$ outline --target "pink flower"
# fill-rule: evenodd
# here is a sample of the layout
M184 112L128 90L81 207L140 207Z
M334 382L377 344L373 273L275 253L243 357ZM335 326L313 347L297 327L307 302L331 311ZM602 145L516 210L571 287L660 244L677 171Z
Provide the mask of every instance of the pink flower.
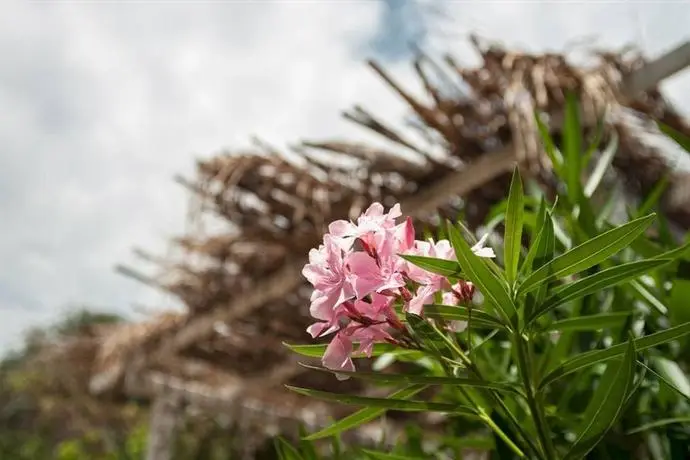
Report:
M400 299L408 311L421 315L424 305L432 303L439 293L445 302L452 305L471 300L474 288L470 282L460 281L452 287L444 276L431 273L405 261L398 255L406 253L455 261L455 253L449 241L416 241L413 223L409 217L397 225L395 220L402 215L398 203L387 212L380 203L374 203L354 222L342 220L331 223L321 245L309 252L309 262L301 271L314 288L311 298L310 313L317 321L307 329L313 338L335 333L323 356L322 364L335 372L339 379L348 378L337 371L355 371L352 356L355 342L359 344L359 352L370 357L375 343L385 341L396 343L390 334L392 330L406 331L396 313L392 303ZM486 235L471 249L480 257L495 257L493 249L484 247L486 240ZM451 323L452 330L461 331L467 324L460 321ZM407 281L415 282L417 287L414 295L408 290Z
M415 294L406 306L408 311L416 315L422 315L424 305L434 304L434 295L441 289L431 283L427 285L420 285Z
M351 357L353 350L353 346L350 337L345 334L338 333L328 345L322 358L322 365L328 369L337 371L339 370L353 372L355 367ZM336 377L340 380L344 380L348 377L341 374L336 374Z
M437 242L429 241L415 241L414 247L406 253L408 254L447 260L455 260L455 254L449 240L440 240ZM445 277L425 270L412 263L407 263L407 274L409 278L418 283L427 285L430 284L440 285L441 281L445 281Z
M336 371L354 371L355 367L351 357L353 352L353 342L359 342L358 352L370 357L375 343L393 339L387 331L390 327L389 316L394 313L392 309L393 298L373 293L371 302L360 301L348 302L345 307L352 321L337 333L327 348L322 359L322 363L326 368ZM341 380L347 379L348 375L336 374L337 378Z
M399 203L393 206L388 213L384 213L384 207L379 203L375 201L357 220L357 224L343 220L339 220L334 222L329 225L329 232L337 241L340 247L346 251L352 247L356 239L360 239L366 244L374 248L378 248L386 237L386 231L395 227L395 218L402 216Z
M356 252L349 255L346 260L347 274L347 278L355 293L357 298L361 299L373 292L380 292L386 290L396 289L405 286L405 282L401 273L396 270L397 262L397 257L385 256L379 257L378 261L366 253L362 252Z
M354 291L345 274L343 255L341 250L327 233L324 237L324 243L317 249L312 249L309 254L309 263L302 269L302 275L315 287L311 299L312 303L309 312L316 318L328 321L332 316L331 311L346 300L354 297Z
M450 291L443 293L442 299L444 305L450 305L455 306L462 302L462 303L471 302L475 287L471 282L461 281L452 286ZM464 331L468 325L467 321L458 320L454 321L450 321L448 325L448 329L456 333Z
M407 305L408 311L421 316L423 310L423 306L433 303L436 292L441 291L452 290L445 277L425 270L411 263L407 263L407 274L410 279L420 284L416 293ZM422 256L436 258L447 260L457 260L453 248L448 240L441 240L434 242L431 240L427 242L423 241L416 241L413 250L407 253ZM480 257L495 257L493 249L484 247L488 235L484 235L472 248L473 252ZM471 283L466 283L462 286L471 285ZM452 305L458 304L456 300Z
M427 271L411 263L407 263L407 273L408 277L420 285L413 297L407 305L408 311L418 315L422 314L423 306L434 303L434 297L437 292L451 287L444 276ZM453 250L448 240L441 240L435 243L432 241L427 242L421 241L416 241L412 254L421 256L438 258L448 260L455 259Z
M382 326L375 326L364 328L355 325L351 325L346 328L338 332L326 349L322 359L322 363L325 368L336 371L335 375L340 380L345 380L349 378L349 375L338 374L337 371L341 371L354 372L355 366L352 358L353 350L353 342L359 342L359 348L358 352L370 357L373 351L373 344L384 341L391 337Z

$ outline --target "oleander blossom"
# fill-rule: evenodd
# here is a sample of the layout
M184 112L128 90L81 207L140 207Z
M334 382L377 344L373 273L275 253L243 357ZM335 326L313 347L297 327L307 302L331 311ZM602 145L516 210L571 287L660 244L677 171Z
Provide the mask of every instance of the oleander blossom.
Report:
M461 281L451 286L445 277L424 270L406 261L400 254L406 254L455 260L454 250L448 240L432 241L415 241L415 232L410 216L398 223L403 214L398 203L387 212L381 203L373 203L355 222L340 220L331 223L321 245L309 252L309 261L301 271L314 289L311 297L310 314L317 321L306 329L313 338L334 334L322 360L323 366L335 371L355 371L352 357L355 343L359 344L358 352L370 357L376 342L400 343L394 336L405 336L407 330L397 315L394 306L398 302L405 311L422 316L424 305L434 303L434 298L440 298L446 305L457 305L471 302L475 287L469 282ZM485 247L486 235L472 249L479 257L494 257L493 249ZM449 325L450 329L460 333L466 326L464 322L456 321ZM336 373L340 380L348 376Z

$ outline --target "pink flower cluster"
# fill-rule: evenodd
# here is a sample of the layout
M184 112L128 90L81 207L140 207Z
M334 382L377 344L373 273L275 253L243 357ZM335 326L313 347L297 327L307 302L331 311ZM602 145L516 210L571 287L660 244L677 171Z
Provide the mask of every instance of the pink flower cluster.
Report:
M390 333L395 330L406 331L393 307L396 300L400 300L405 310L422 316L424 305L433 303L437 293L441 293L445 305L454 305L472 298L474 287L467 281L451 286L445 277L424 270L404 260L399 253L455 260L454 250L446 239L437 242L416 240L412 220L408 217L400 223L395 222L402 214L398 203L386 213L381 203L373 203L354 223L342 220L331 223L320 247L309 252L309 262L301 272L314 288L311 298L310 313L317 321L307 329L314 338L336 333L323 356L323 366L333 370L354 371L352 357L353 343L359 342L359 352L370 356L375 342L397 343ZM483 247L485 237L472 250L481 257L494 257L493 250ZM464 327L461 321L452 326L459 331ZM414 295L409 286L417 286Z

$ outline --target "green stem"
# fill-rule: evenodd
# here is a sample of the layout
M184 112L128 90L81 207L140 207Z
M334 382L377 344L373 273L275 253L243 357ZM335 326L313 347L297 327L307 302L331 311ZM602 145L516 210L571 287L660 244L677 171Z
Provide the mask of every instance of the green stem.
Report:
M480 413L480 417L490 428L494 430L499 437L505 442L507 446L521 458L526 458L526 456L521 450L495 423L491 418L491 417L484 413Z
M550 432L548 427L542 405L537 399L535 393L533 383L531 377L532 371L530 359L520 332L516 331L515 336L515 344L518 357L518 366L522 377L528 404L536 425L538 435L547 460L554 460L557 458L554 446L550 436Z
M479 416L490 428L494 430L499 437L504 441L509 448L521 458L526 458L526 455L522 451L510 438L491 418L476 402L466 389L459 387L458 389L461 394L473 405ZM448 365L442 361L441 363L445 373L449 376L454 376Z
M492 399L501 409L504 415L510 422L527 446L536 454L541 457L542 455L541 450L533 442L531 437L526 433L521 425L495 390L486 390ZM444 334L437 330L443 339L460 358L466 369L470 371L475 378L484 380L479 370L476 366L467 356L454 341L450 339ZM469 395L461 389L463 393L472 403L476 405ZM442 364L447 373L447 366Z

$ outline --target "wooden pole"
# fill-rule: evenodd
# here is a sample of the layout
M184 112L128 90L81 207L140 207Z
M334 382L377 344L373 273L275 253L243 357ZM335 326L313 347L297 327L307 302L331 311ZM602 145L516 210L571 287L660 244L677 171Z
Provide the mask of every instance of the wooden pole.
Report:
M176 428L181 407L181 403L180 399L172 394L165 394L159 393L155 398L151 410L147 447L146 460L170 460L173 458L175 435Z
M690 66L690 42L686 42L671 51L652 61L647 64L639 70L629 76L623 83L623 92L628 96L633 97L640 93L650 89L657 85L664 80L668 78Z

